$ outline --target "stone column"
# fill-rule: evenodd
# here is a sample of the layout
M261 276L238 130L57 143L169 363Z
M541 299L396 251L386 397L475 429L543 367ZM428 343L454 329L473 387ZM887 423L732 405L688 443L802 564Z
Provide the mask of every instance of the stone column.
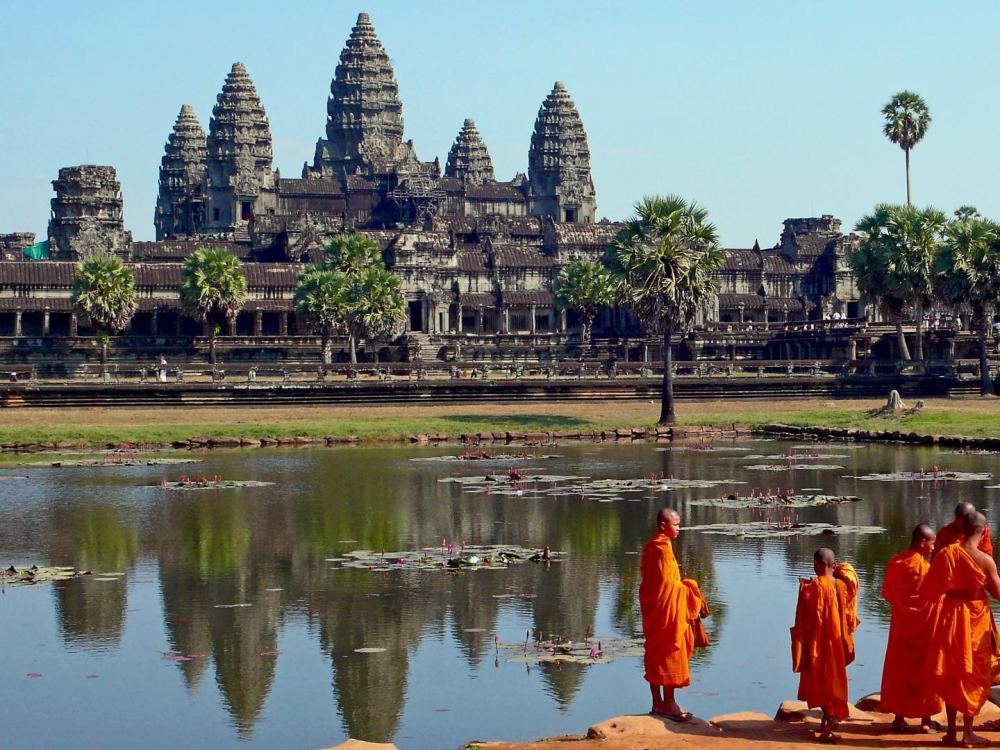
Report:
M739 305L738 310L739 315L738 322L742 325L744 322L744 305Z
M536 334L537 332L536 313L537 309L536 305L530 305L530 312L529 329L532 335Z
M158 335L158 312L154 310L151 315L151 335L155 337Z
M463 306L458 304L457 309L457 319L455 322L455 329L457 333L463 333Z
M43 313L43 336L48 337L50 334L51 327L50 326L50 311L46 309Z
M848 359L852 361L857 359L857 344L856 340L852 338L850 341L849 346Z
M509 307L504 306L502 310L502 332L506 334L510 333L510 311Z
M261 309L254 312L254 336L258 337L262 336L262 313Z
M560 331L561 333L565 333L568 327L568 311L565 309L559 311Z
M227 320L227 335L231 337L236 336L236 318L234 317Z
M284 337L288 335L288 313L284 311L279 313L280 322L279 327L279 331L280 335Z
M483 332L483 312L482 308L478 308L476 315L476 333L482 336Z
M22 336L22 311L15 311L15 323L14 336L18 337Z
M74 337L78 336L78 317L75 312L70 314L70 336Z

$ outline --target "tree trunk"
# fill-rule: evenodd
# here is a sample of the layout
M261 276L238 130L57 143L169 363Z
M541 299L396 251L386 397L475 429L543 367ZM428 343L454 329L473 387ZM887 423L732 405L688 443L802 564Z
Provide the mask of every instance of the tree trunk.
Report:
M102 382L106 377L106 372L107 370L106 365L107 359L108 339L104 336L100 342L101 349L100 350L100 360L101 376Z
M589 349L591 337L592 317L585 314L581 316L581 349Z
M357 364L356 343L355 337L353 333L349 333L350 362L352 365Z
M900 353L900 359L908 361L911 359L904 332L903 331L902 317L897 317L896 324L896 328Z
M924 359L923 336L923 301L918 299L914 302L915 320L915 351L914 349L915 360L922 362Z
M372 346L373 352L373 360L376 365L379 363L379 358L378 343L376 342L373 344L370 340L366 339L366 346Z
M906 186L907 204L908 206L912 205L911 198L910 173L910 153L909 149L904 149L905 157L906 181Z
M209 328L210 349L209 350L210 364L214 367L216 363L216 333L214 325L210 325Z
M663 361L664 367L661 402L661 412L659 420L660 425L673 424L676 420L674 404L672 362L671 339L671 333L669 329L664 333L663 344Z
M324 325L322 331L321 360L323 364L330 364L332 359L331 354L331 326L327 325Z
M992 380L990 376L987 343L988 320L986 316L982 316L978 332L979 348L979 356L981 380L981 396L994 395L994 388Z

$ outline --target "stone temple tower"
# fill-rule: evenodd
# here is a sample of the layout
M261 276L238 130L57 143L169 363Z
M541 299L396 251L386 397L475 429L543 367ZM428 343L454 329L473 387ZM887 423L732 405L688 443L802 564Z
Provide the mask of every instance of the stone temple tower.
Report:
M590 153L586 135L580 116L563 83L558 81L539 109L529 151L529 164L530 214L536 216L550 216L556 221L591 223L595 222L596 200L590 165Z
M52 182L57 197L51 199L51 215L47 229L52 260L82 260L96 255L111 254L128 257L132 236L124 230L124 203L115 168L107 166L82 165L60 169L58 179Z
M312 167L304 165L303 178L340 178L343 174L368 173L374 163L395 163L412 154L412 144L403 144L404 124L398 86L389 57L376 35L367 13L360 13L343 50L332 83L327 108L326 138L318 141Z
M204 227L210 232L233 233L236 240L246 239L247 230L264 192L273 191L274 177L272 170L272 141L266 114L255 88L243 64L235 62L213 109L207 141L205 193L207 213Z
M159 173L159 190L154 219L157 241L199 233L204 223L204 207L203 184L205 176L207 147L205 134L190 105L184 103L166 145Z
M469 184L478 184L495 181L493 166L489 153L472 119L466 119L462 128L450 150L447 160L445 171L445 176L460 179Z

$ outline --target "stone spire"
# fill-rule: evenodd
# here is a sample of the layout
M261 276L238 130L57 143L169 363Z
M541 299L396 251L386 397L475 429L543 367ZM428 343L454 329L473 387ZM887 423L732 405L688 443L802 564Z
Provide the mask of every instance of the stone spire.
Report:
M531 214L537 216L551 216L554 220L591 223L595 220L596 200L590 165L590 153L586 135L580 116L563 83L558 81L539 109L529 151L529 185L531 193Z
M340 177L345 170L350 174L367 171L372 162L399 161L404 128L398 87L389 57L376 35L367 13L360 13L343 50L331 85L325 138L318 141L313 166L304 168L303 177Z
M99 255L114 254L128 258L132 241L130 232L125 232L123 212L124 203L115 168L108 166L83 165L74 167L61 168L53 185L56 197L52 199L48 233L52 259L78 261Z
M252 204L262 190L273 186L272 161L272 141L266 114L256 90L243 64L235 62L218 97L210 123L207 141L207 173L206 177L208 205L207 227L219 231L229 231L247 222L252 214L244 204Z
M478 184L495 181L494 172L491 159L487 149L476 127L474 120L466 119L462 128L450 150L445 169L445 176L458 178L470 184Z
M157 240L167 239L173 236L195 234L200 231L204 222L203 185L206 169L206 136L190 104L183 104L172 131L168 137L159 173L159 191L154 219Z

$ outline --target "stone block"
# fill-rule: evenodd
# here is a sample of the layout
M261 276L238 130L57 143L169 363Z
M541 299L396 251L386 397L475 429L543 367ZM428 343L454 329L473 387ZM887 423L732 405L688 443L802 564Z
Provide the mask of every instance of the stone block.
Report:
M855 706L862 711L869 712L881 712L880 697L880 693L873 693L863 697L856 702Z
M348 739L347 741L337 746L326 749L329 750L397 750L396 745L389 743L377 743Z
M771 717L757 712L739 712L719 716L709 719L708 724L724 731L759 731L773 725L774 721Z
M217 437L213 437L209 439L208 444L211 447L236 447L240 446L241 442L240 438L229 436L221 436Z
M822 714L821 709L809 709L806 703L802 701L790 700L781 703L775 715L774 720L780 722L800 722L809 719L821 720Z

